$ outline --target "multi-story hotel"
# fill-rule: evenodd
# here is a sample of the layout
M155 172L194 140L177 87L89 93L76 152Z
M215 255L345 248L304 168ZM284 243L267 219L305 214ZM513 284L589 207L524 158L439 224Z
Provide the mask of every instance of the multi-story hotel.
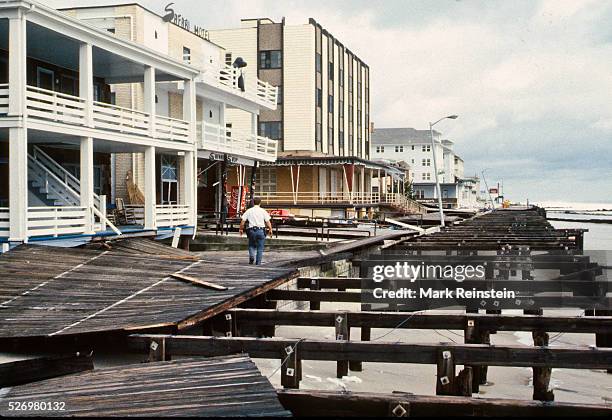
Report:
M429 130L417 130L413 128L381 128L373 131L372 138L372 157L389 163L404 162L410 165L411 179L415 196L418 201L429 204L436 204L438 198L436 189L431 134ZM464 177L464 160L454 152L454 142L442 138L442 134L433 130L436 161L443 202L446 207L453 208L459 207L474 208L479 207L478 198L480 190L480 185L478 177Z
M248 74L254 74L254 64L242 59L241 67L237 65L237 56L231 59L222 47L210 41L207 30L190 23L188 19L177 10L160 15L137 4L74 8L63 11L91 24L190 64L198 68L201 74L196 92L197 102L196 110L198 142L198 210L202 213L227 211L235 213L240 210L237 206L237 196L242 197L242 206L245 205L247 189L252 191L252 169L260 162L276 161L277 141L257 134L257 116L261 111L274 112L276 108L278 89ZM158 85L156 104L158 113L174 118L181 113L181 101L177 99L182 89L180 84ZM143 162L142 156L134 155L117 156L117 171L125 174L133 163L137 186L141 178L138 170ZM117 93L117 100L126 103L140 103L143 92L138 84ZM233 125L226 118L237 110L241 111L243 125ZM118 194L126 192L119 188Z
M98 236L126 235L145 232L165 237L179 231L187 237L194 234L198 193L218 206L225 194L223 179L215 182L215 177L226 177L233 163L238 169L261 160L272 161L276 158L276 142L256 134L256 116L261 109L275 110L277 89L259 80L243 82L240 67L225 66L223 49L207 40L202 32L171 16L159 16L136 5L74 9L61 12L31 0L8 0L0 3L0 126L3 134L0 138L0 240L3 250L14 244L29 242L77 245ZM237 108L251 115L251 129L236 132L227 129L224 117L226 109Z
M226 59L228 63L238 56L253 64L257 71L250 69L246 80L262 79L279 88L278 109L261 111L258 121L259 134L279 141L279 156L277 162L264 164L259 179L259 193L268 207L289 208L295 214L337 216L364 212L387 204L408 210L409 205L399 193L399 186L402 182L403 171L370 160L370 68L357 55L314 20L302 25L291 25L266 19L244 19L240 28L211 30L210 39L226 48ZM227 113L227 122L232 128L248 126L249 121L243 112L235 110ZM389 195L375 192L375 184L388 185Z

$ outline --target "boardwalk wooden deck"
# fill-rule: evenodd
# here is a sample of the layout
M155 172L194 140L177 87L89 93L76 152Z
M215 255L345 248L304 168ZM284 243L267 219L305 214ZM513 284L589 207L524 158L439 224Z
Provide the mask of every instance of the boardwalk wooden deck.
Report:
M3 274L0 280L0 338L49 337L116 331L130 331L164 327L179 330L191 327L213 314L221 312L280 285L297 275L292 269L251 267L246 271L243 265L231 263L222 259L200 260L191 255L163 254L161 258L155 255L117 249L99 251L28 246L22 246L0 257L0 270ZM223 291L198 286L172 277L176 273L226 287Z
M246 355L202 359L186 360L123 366L118 368L103 369L0 390L0 416L182 416L206 417L219 416L289 416L290 412L286 411L280 403L273 387ZM23 404L27 407L30 402L42 403L58 410L10 410Z

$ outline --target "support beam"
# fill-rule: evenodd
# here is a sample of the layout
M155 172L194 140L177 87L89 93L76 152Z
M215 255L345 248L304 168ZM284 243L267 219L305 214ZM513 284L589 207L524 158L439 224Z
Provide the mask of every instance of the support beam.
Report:
M28 169L27 146L27 128L14 127L9 129L9 216L10 222L9 237L9 241L14 242L27 242L28 237L27 233L28 229L27 217L28 207Z
M80 201L81 207L87 208L86 215L86 222L88 229L86 233L90 234L94 234L94 219L93 215L94 199L94 157L93 138L89 137L82 137L80 147Z
M349 328L362 328L362 341L366 341L363 336L370 337L370 328L425 329L435 329L464 330L466 337L466 344L478 344L478 337L479 331L486 330L509 331L524 331L545 330L549 332L560 333L567 332L589 334L595 334L612 330L612 316L584 317L578 317L518 315L456 314L423 314L392 312L349 312ZM265 309L242 309L237 308L227 311L236 318L240 327L271 326L297 326L320 327L334 327L337 316L346 311L288 311ZM320 287L319 283L309 287Z
M9 26L8 30L9 38L9 92L8 115L16 117L24 117L26 113L27 57L26 26L26 20L23 12L21 9L16 12L16 15L9 18Z
M184 170L183 179L185 196L183 201L185 205L189 206L190 212L190 225L194 226L197 224L196 193L196 165L197 165L195 152L190 151L185 153L184 158Z
M183 119L189 122L190 126L190 132L191 138L195 143L196 137L197 109L196 86L195 82L192 80L187 80L184 82L183 103ZM224 129L224 126L221 127Z
M612 349L595 349L584 346L534 348L519 346L504 346L453 344L416 344L380 342L362 342L315 340L304 340L299 341L300 359L305 360L333 361L344 360L361 360L365 362L394 363L437 364L440 350L451 351L456 364L483 365L517 367L536 367L586 369L606 369L612 366ZM166 339L166 350L169 354L179 356L204 356L211 357L247 352L254 358L278 358L281 350L289 346L295 346L296 339L270 338L229 338L158 335L131 335L128 340L128 348L148 354L152 340Z
M85 101L84 105L85 115L85 124L90 127L94 126L93 115L94 86L93 81L94 76L93 69L93 60L92 45L88 43L82 43L79 48L79 96Z
M438 417L443 413L449 413L453 416L510 417L588 417L596 416L607 417L612 416L612 407L605 405L573 404L563 403L544 403L533 401L502 399L431 396L421 396L404 393L383 394L379 393L365 393L301 390L277 390L278 396L282 405L296 417L411 417Z
M156 138L156 123L155 119L156 113L156 76L154 67L146 66L144 73L144 112L149 113L149 134L152 138Z
M145 229L150 230L156 230L157 227L156 222L156 205L157 201L155 184L156 180L156 148L151 146L146 148L145 153L145 192L144 190L145 200L144 210L145 216Z
M0 364L0 388L12 387L76 373L93 370L93 363L92 354L77 354L47 357L22 360L14 362Z

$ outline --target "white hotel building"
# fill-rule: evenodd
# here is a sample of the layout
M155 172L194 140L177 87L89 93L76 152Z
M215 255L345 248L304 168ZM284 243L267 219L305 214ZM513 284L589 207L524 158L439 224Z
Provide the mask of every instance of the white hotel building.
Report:
M249 165L259 161L275 161L277 142L257 135L256 122L260 109L275 110L277 89L258 80L239 87L239 70L224 65L224 49L138 5L112 6L57 11L33 0L5 0L0 3L0 240L2 250L24 242L70 246L84 243L96 237L147 233L161 237L172 235L178 227L184 236L193 236L196 224L198 195L218 197L224 192L201 188L198 184L198 165L227 169L231 165ZM225 109L239 108L252 116L251 130L233 133L225 127ZM120 202L124 215L130 214L130 219L120 223L111 209Z
M377 128L372 135L372 158L392 163L403 161L409 165L415 198L421 203L430 204L437 204L437 191L435 185L435 178L431 134L429 130L417 130L413 128ZM434 131L434 146L443 202L446 208L478 208L478 198L480 189L478 177L464 177L464 160L454 152L454 142L443 139L441 133Z

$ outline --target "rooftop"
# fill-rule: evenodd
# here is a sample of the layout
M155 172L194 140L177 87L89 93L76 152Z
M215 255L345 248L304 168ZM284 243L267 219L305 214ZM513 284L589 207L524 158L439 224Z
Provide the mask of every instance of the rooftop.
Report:
M419 130L412 128L376 128L372 134L372 144L377 145L415 144L430 143L431 141L431 135L429 130ZM440 142L441 133L434 130L434 137L437 142Z

